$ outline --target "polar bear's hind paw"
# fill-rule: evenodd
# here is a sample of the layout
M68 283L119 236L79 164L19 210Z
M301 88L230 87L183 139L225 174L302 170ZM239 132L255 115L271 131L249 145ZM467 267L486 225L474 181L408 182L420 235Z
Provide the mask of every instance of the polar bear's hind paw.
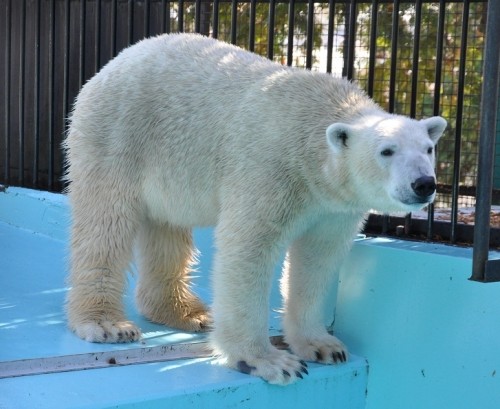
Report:
M141 330L130 321L118 321L120 322L102 321L98 321L88 322L78 325L74 330L79 337L89 342L102 343L124 343L138 341L141 337Z

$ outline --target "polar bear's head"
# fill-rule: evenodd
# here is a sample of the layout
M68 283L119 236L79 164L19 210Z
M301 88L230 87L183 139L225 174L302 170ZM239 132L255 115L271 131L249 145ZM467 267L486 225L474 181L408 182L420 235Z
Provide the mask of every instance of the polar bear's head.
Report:
M358 122L349 124L343 123L335 123L329 126L326 131L327 141L332 153L331 160L342 164L344 180L356 203L381 211L414 211L422 208L434 200L436 191L435 164L435 146L445 130L447 123L442 117L433 117L418 121L403 116L376 113L360 117Z

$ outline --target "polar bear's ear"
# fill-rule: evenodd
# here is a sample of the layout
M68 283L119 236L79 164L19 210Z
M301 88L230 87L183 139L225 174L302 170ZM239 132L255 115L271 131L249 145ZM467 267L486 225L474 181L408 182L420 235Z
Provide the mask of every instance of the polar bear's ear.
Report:
M343 149L348 147L348 141L352 133L352 128L350 125L342 123L334 123L329 126L326 130L326 135L328 144L334 152L339 152Z
M447 126L447 121L441 117L436 116L430 118L424 119L420 121L427 129L428 134L432 141L436 144L442 135Z

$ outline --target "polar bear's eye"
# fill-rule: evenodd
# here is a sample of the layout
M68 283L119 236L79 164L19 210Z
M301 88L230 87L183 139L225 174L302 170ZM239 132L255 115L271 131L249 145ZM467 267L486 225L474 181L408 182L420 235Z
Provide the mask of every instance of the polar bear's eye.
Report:
M381 152L381 155L385 157L389 157L393 155L394 154L394 150L389 148L385 149Z
M433 148L431 147L429 147L427 151L427 152L429 155L433 153Z

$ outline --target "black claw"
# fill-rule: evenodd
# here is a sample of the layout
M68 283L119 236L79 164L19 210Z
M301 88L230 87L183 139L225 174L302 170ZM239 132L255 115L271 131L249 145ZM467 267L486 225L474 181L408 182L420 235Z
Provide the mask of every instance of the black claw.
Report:
M290 373L287 371L283 369L282 374L283 372L283 375L287 377L291 377Z
M301 373L302 372L296 371L295 372L296 376L301 379L303 379L303 377Z
M241 361L237 362L237 369L241 372L247 374L251 374L252 371L256 369L255 367L251 366L250 366L244 361Z
M302 367L301 369L302 373L306 374L307 375L309 374L308 369L307 371L306 367Z
M332 358L334 362L335 363L337 363L338 362L337 353L333 352L332 354Z
M299 361L302 366L307 368L307 363L303 360L301 360Z
M341 355L342 353L343 362L347 362L347 358L345 352L343 351L342 351Z
M119 339L122 339L123 335L124 334L120 331L120 333L119 331L117 335Z
M316 356L316 360L318 361L322 361L323 359L321 353L318 351L315 352Z

